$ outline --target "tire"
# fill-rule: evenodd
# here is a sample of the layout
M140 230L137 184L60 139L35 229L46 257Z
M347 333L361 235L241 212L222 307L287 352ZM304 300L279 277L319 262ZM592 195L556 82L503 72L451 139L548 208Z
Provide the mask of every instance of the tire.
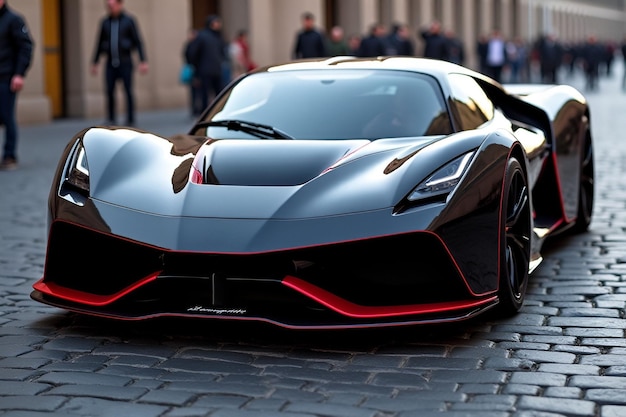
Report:
M588 230L591 221L594 202L594 164L593 145L590 132L588 130L581 154L580 172L579 191L578 208L577 218L572 229L572 233L582 233Z
M526 175L521 165L517 159L513 157L507 163L501 218L501 228L499 300L498 311L500 315L509 316L516 314L521 308L524 302L528 282L531 242L531 212L528 183Z

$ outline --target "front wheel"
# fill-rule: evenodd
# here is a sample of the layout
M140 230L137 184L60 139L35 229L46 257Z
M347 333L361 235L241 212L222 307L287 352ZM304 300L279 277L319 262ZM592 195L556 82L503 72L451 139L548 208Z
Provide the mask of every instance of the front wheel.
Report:
M527 178L521 165L517 159L513 157L508 161L507 165L501 215L500 261L499 306L500 313L507 316L517 313L523 305L528 282L531 239L531 211Z

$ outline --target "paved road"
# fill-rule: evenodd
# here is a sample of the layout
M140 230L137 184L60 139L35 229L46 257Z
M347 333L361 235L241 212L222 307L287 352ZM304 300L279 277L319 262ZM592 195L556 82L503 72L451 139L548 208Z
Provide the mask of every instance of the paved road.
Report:
M37 416L155 417L168 416L253 417L279 416L388 417L468 416L477 417L626 417L626 233L626 95L621 92L618 67L614 78L602 80L600 92L589 94L596 147L597 185L596 208L590 232L551 247L544 263L533 278L526 305L517 317L507 320L482 318L461 324L415 328L329 332L290 332L265 326L167 320L143 323L119 323L78 316L30 301L31 285L41 276L45 253L45 208L51 176L61 150L72 134L95 121L76 120L22 128L21 165L18 171L0 173L0 417ZM191 122L183 110L140 114L138 126L166 135L185 132ZM582 88L579 78L571 82Z

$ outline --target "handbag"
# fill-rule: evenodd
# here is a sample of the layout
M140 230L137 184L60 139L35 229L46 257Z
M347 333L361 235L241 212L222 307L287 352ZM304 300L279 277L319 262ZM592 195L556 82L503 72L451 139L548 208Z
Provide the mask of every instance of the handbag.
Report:
M185 84L191 84L193 78L194 72L194 67L190 64L184 64L181 69L179 76L180 83Z

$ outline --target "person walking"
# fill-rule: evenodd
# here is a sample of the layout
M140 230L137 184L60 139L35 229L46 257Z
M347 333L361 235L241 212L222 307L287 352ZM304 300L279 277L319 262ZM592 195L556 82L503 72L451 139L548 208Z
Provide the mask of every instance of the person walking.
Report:
M189 89L190 107L191 117L195 118L200 115L203 109L201 106L201 92L198 79L195 76L195 70L191 61L191 50L199 32L193 28L188 31L188 35L183 48L183 57L185 65L189 68L191 68L191 77L187 80L185 82Z
M375 57L387 55L387 50L385 42L386 34L386 30L384 24L379 23L372 24L368 35L362 38L357 53L357 57Z
M465 61L465 48L463 42L452 30L448 30L445 32L445 36L448 42L447 51L448 49L448 56L447 60L456 64L460 65L464 65Z
M348 36L347 42L349 51L349 55L353 56L357 56L359 48L360 48L361 40L361 35L360 35L356 33L353 33Z
M478 57L479 72L486 74L488 73L487 63L488 45L488 35L480 34L476 42L476 50L475 48L477 59Z
M388 36L386 46L387 47L386 54L393 56L415 56L415 48L410 36L410 30L407 24L394 23L391 27L390 33Z
M351 55L352 53L345 39L344 34L344 29L340 26L335 26L331 28L330 35L327 41L327 45L326 49L329 56L344 56Z
M311 12L306 12L301 16L302 29L297 33L293 52L293 59L319 58L328 56L326 49L326 41L324 36L315 26L315 17Z
M195 68L194 81L199 85L201 106L203 110L207 108L210 101L221 91L224 86L224 70L225 64L228 59L227 54L228 45L224 41L221 35L222 21L220 17L216 15L209 15L206 19L204 28L198 32L196 38L192 43L189 50L188 62L192 64Z
M563 49L561 44L557 40L556 35L550 33L539 40L538 50L540 62L540 70L542 78L542 82L549 84L558 84L558 72L563 62Z
M502 71L506 63L506 52L504 39L499 29L494 29L487 43L486 67L488 75L498 82L501 82L502 75Z
M248 40L248 31L245 29L240 29L237 33L235 38L229 46L229 51L231 63L231 75L232 79L235 79L247 72L251 71L257 67L256 63L252 60Z
M517 36L512 40L508 41L506 44L506 60L510 68L510 77L509 82L514 83L528 82L527 70L528 64L528 53L526 45L522 38Z
M5 138L2 161L0 165L0 170L12 170L17 168L17 150L18 132L15 114L15 105L18 92L22 90L26 73L30 66L32 58L33 42L30 36L28 28L23 17L8 7L6 0L0 0L0 121L5 127Z
M133 88L133 71L134 67L132 57L134 50L138 53L140 62L139 67L140 74L148 73L148 65L138 26L134 17L125 12L123 6L123 0L106 0L106 8L109 14L101 20L99 33L92 61L91 74L97 75L100 56L106 55L105 78L105 85L106 91L108 124L116 124L116 111L115 88L118 81L122 81L126 96L126 125L131 126L135 125L135 104Z
M423 57L427 58L444 60L448 60L449 56L448 45L448 41L442 32L441 22L434 20L427 29L420 31L420 37L423 39L424 43Z
M622 41L620 46L623 63L622 88L622 90L626 91L626 39L625 37Z
M598 89L599 70L599 66L604 56L604 48L598 41L597 37L594 35L589 35L587 41L582 50L581 56L586 78L586 91L594 91Z

